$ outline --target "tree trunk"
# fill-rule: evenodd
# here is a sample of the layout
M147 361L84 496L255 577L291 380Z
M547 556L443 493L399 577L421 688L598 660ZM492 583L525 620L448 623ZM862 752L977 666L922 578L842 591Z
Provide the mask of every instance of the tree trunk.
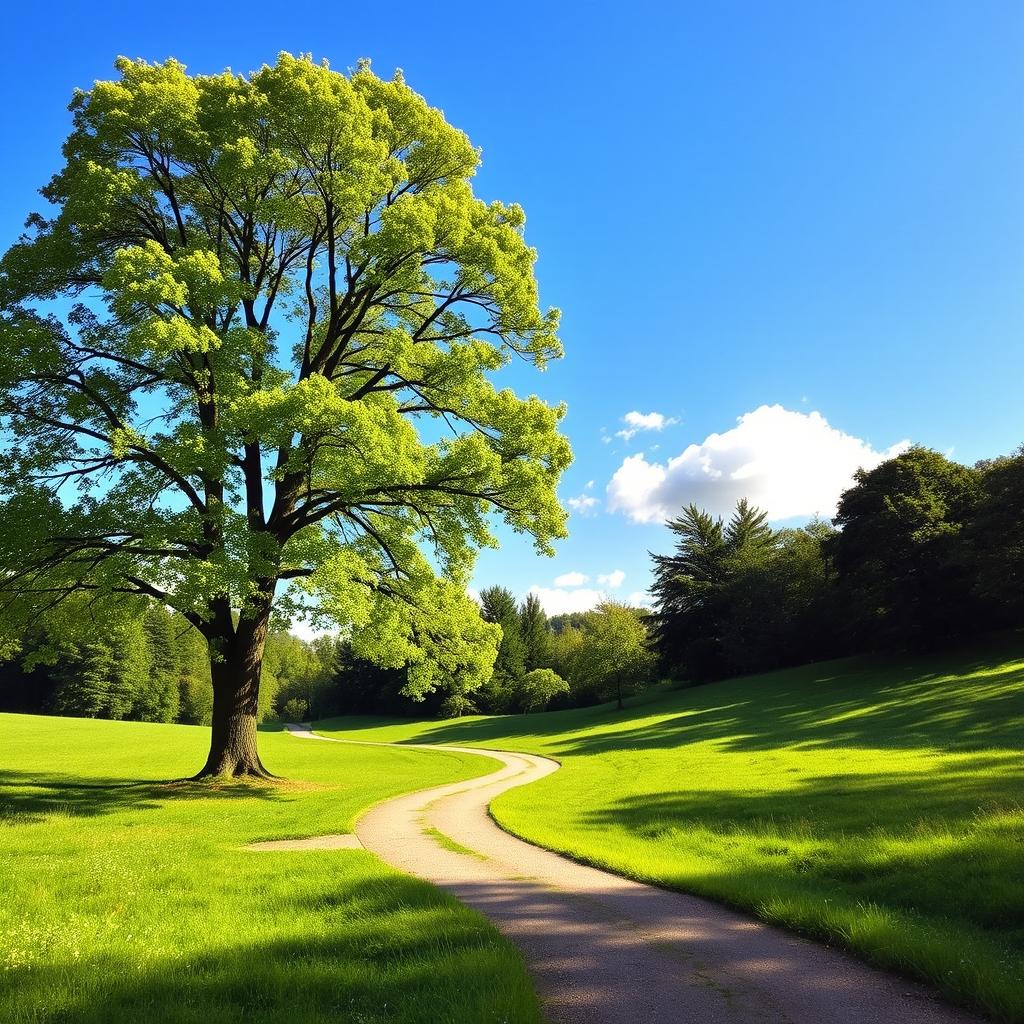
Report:
M211 644L211 673L214 693L210 752L206 764L194 778L222 777L275 778L262 764L257 749L257 712L261 667L269 618L269 614L261 614L255 618L240 618L233 636Z

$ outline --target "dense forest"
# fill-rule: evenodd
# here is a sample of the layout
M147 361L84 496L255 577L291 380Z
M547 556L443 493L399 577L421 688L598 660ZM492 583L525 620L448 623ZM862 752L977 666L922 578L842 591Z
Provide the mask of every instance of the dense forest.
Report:
M691 506L668 524L676 540L673 553L654 556L654 611L647 621L662 672L670 677L700 681L852 654L936 647L990 631L1024 625L1024 451L968 468L928 449L916 447L870 470L857 472L853 486L842 495L833 524L814 522L800 529L771 530L760 511L741 501L727 523Z
M772 529L763 513L742 500L728 522L690 505L668 524L675 542L672 553L655 555L652 611L606 602L589 612L548 618L535 594L520 603L509 589L495 585L481 591L481 615L503 629L493 674L472 693L457 685L439 689L417 701L405 695L405 670L383 669L354 656L343 636L324 636L308 643L282 630L270 632L264 661L259 718L292 720L352 713L453 716L473 712L516 713L620 699L658 677L693 683L855 653L933 647L991 630L1024 626L1024 451L967 468L929 449L915 448L855 477L832 524L816 521L800 528ZM81 596L19 637L0 666L0 710L163 722L209 723L213 705L206 643L183 617L154 602L133 614L105 618Z

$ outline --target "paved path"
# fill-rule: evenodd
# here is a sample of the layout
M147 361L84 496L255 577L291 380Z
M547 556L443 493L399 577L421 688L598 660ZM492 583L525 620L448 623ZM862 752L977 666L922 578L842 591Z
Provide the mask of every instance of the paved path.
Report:
M789 934L704 899L671 892L588 867L516 839L498 828L488 815L488 805L499 794L557 771L558 763L536 755L446 746L447 750L488 755L503 765L490 775L394 798L371 809L357 822L356 833L363 846L394 867L434 883L482 912L522 950L551 1024L965 1024L979 1019L940 1003L927 989L867 966L842 953ZM463 853L442 847L430 830L435 829L467 851ZM287 727L297 736L336 743L301 726Z

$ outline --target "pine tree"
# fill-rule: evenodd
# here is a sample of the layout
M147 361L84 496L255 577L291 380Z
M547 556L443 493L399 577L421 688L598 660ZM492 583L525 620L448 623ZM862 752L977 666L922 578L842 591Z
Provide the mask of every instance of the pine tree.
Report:
M519 684L526 672L526 656L517 604L513 593L502 586L492 586L481 591L482 616L485 621L499 625L502 633L491 679L481 690L481 696L489 711L501 713L515 710Z
M548 667L550 631L546 614L536 594L529 593L524 601L520 611L520 630L524 648L525 667L527 672L541 668Z

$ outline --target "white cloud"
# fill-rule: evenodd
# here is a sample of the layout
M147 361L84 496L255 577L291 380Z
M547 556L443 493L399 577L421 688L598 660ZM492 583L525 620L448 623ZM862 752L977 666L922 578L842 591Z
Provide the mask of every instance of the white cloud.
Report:
M660 413L654 412L643 414L636 411L630 411L623 418L623 422L630 426L643 430L660 430L677 422L675 418L667 417Z
M653 601L648 593L643 591L638 591L630 593L626 600L627 604L633 607L642 607L649 608L653 607Z
M609 573L596 576L598 584L604 585L614 589L620 587L625 578L625 572L617 569Z
M573 571L557 576L553 582L556 587L577 587L589 582L589 576L576 571Z
M603 591L591 589L568 590L560 588L548 588L537 585L530 587L529 592L536 595L539 599L543 608L548 615L556 615L577 612L589 611L605 600L607 596Z
M600 503L599 499L590 495L583 493L576 497L567 498L566 503L569 508L583 516L591 515Z
M904 440L880 452L867 442L832 427L819 412L803 413L766 405L738 417L737 426L721 434L711 434L700 444L692 444L665 464L647 461L641 453L625 458L607 486L609 511L621 511L636 522L663 522L691 502L718 515L727 516L740 498L746 497L774 520L810 515L832 516L841 493L850 486L854 472L860 467L870 468L910 447Z
M640 431L659 431L678 422L677 418L667 417L660 412L642 413L635 411L630 411L622 418L622 422L626 424L626 429L618 430L615 435L627 441Z
M471 587L466 586L466 595L478 605L482 605L482 600L479 591Z

